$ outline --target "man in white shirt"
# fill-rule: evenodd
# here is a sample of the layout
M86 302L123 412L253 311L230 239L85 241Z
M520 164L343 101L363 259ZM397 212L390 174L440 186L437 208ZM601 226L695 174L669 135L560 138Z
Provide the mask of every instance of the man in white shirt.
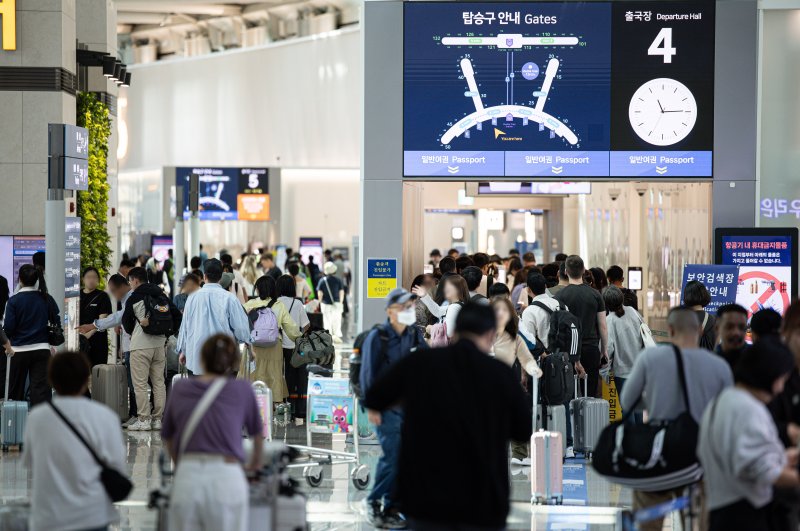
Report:
M528 291L533 298L533 303L524 310L521 320L521 327L525 335L530 339L538 339L546 349L547 348L551 314L540 306L544 305L552 311L558 310L560 306L559 302L547 293L546 280L542 274L537 272L533 272L528 275L527 281Z
M546 280L542 274L534 271L529 274L527 280L527 289L534 302L524 310L521 320L520 331L532 344L535 340L547 349L548 347L551 313L561 308L567 310L569 309L547 293ZM565 451L565 458L574 458L574 452L572 442L572 433L571 422L567 421L567 447ZM565 411L569 411L569 401L573 397L569 397L565 405ZM548 307L549 312L541 306Z
M66 352L52 357L49 364L48 377L56 392L51 405L44 403L30 412L25 430L23 462L31 471L31 510L29 524L31 531L62 531L78 529L103 529L118 520L118 516L100 481L101 468L90 452L56 411L54 407L65 416L106 465L122 473L127 472L125 446L117 414L104 404L83 397L88 387L90 368L88 360L82 353Z

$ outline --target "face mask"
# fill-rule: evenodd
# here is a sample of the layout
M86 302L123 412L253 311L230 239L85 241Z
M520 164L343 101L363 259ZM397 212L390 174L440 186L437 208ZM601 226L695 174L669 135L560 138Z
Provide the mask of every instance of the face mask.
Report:
M411 308L404 310L397 313L397 319L399 323L403 325L410 326L416 324L416 314L414 308Z

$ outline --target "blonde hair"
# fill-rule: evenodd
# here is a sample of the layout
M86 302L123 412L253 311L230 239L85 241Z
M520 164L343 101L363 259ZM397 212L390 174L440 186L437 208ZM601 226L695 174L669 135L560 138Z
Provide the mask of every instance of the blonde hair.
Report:
M257 267L258 261L258 257L255 255L248 255L244 260L241 267L241 272L243 277L249 284L254 285L259 276L259 273Z

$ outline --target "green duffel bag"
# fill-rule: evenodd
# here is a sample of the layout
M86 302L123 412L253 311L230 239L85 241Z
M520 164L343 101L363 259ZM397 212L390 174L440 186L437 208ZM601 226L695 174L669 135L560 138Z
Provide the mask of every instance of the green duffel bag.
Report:
M329 366L335 358L335 350L332 337L327 331L321 330L314 330L306 333L296 340L296 345L290 362L293 367L298 368L304 365L312 363L324 366Z

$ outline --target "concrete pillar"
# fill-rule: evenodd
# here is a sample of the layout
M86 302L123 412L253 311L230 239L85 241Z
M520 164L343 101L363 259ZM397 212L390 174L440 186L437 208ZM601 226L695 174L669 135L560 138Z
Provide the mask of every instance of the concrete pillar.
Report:
M366 272L367 258L389 258L398 260L398 285L405 277L403 254L403 159L402 154L403 18L403 2L367 0L364 4L362 22L364 78L364 125L362 135L362 197L361 244L358 259L362 273L357 280L359 284L360 307L358 329L362 330L385 319L384 300L368 298Z

